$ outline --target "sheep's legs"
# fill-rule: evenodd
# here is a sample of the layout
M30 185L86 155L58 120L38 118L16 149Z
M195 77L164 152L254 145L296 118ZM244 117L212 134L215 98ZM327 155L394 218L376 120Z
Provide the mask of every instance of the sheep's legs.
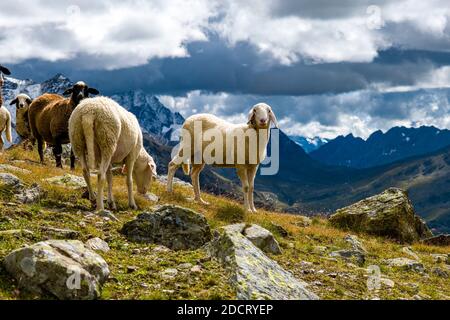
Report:
M109 207L111 210L115 210L117 209L113 194L112 189L113 176L112 173L112 166L110 165L107 172L108 193L108 203Z
M168 168L167 183L167 192L171 193L172 191L173 193L173 180L175 173L178 168L179 167L173 159L169 164Z
M126 161L126 165L127 171L126 180L128 191L128 197L129 207L135 210L137 209L137 206L134 199L133 190L133 182L132 175L134 168L134 160L131 159L131 157L127 157Z
M42 138L37 138L37 142L38 152L40 158L40 162L43 163L44 163L44 151L43 153L44 142Z
M2 136L1 137L2 132L0 132L0 152L2 152L3 151L4 143Z
M61 160L62 152L62 147L61 143L57 142L55 142L53 146L53 153L56 160L56 167L63 168Z
M254 204L254 181L258 167L257 165L253 166L252 166L247 169L247 174L249 187L248 196L249 206L251 211L256 212L258 212L257 211Z
M71 170L74 170L75 168L75 156L73 152L73 150L71 147L70 162L70 166Z
M110 161L106 161L103 157L102 159L99 167L98 174L97 197L97 210L104 210L103 195L103 191L106 178L106 174L110 165Z
M247 168L245 167L238 167L237 170L237 174L241 181L243 194L244 196L244 207L246 211L251 211L251 209L249 205L249 182L247 172Z
M81 167L82 165L83 176L85 180L87 187L89 195L89 199L90 201L94 201L95 200L95 196L92 190L92 188L90 176L90 171L86 161L85 156L81 156L83 157L80 157Z
M200 187L199 176L205 165L206 164L193 164L192 168L191 177L192 182L194 191L194 201L196 201L202 204L206 205L210 204L201 198Z

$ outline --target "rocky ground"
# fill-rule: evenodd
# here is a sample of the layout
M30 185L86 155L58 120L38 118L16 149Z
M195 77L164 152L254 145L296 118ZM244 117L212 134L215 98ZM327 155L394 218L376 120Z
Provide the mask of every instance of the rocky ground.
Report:
M123 176L114 176L114 188L119 210L115 212L95 212L85 196L85 189L80 170L56 169L49 159L47 166L40 165L35 154L15 147L0 156L0 299L37 299L41 298L82 299L312 299L450 299L450 269L448 237L422 242L432 235L416 216L406 194L396 189L339 211L332 220L261 211L256 214L245 214L239 204L222 197L204 195L210 205L205 207L192 202L192 189L184 183L177 184L173 195L167 194L161 181L153 184L151 197L136 197L140 210L132 211L126 208L126 189ZM391 231L385 225L398 227Z

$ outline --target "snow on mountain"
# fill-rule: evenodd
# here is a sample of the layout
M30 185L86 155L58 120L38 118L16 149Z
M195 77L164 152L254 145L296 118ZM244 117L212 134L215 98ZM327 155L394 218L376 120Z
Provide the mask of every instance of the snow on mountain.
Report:
M156 137L165 144L169 143L171 141L178 141L178 132L185 119L177 112L173 112L162 104L156 96L146 93L140 90L125 93L112 95L112 98L129 111L136 115L143 130L148 133Z
M304 149L306 151L305 152L309 153L319 148L323 145L327 143L329 140L320 137L308 138L300 136L290 136L289 138Z
M136 115L144 132L148 133L164 144L178 140L178 132L185 119L178 113L174 113L163 105L154 95L148 94L140 90L131 92L118 94L113 95L111 98L115 100L126 109ZM73 85L73 81L61 74L58 74L50 79L41 83L36 83L29 79L21 80L6 76L3 88L4 103L5 107L11 112L14 128L16 115L15 110L15 106L9 106L10 102L20 93L26 93L33 99L44 93L51 93L62 94L65 90ZM18 142L18 137L13 127L13 137L15 143Z

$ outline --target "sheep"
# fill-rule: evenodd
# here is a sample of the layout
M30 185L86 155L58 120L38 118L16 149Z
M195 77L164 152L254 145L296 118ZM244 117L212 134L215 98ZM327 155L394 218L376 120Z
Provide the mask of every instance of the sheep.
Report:
M87 86L84 82L81 81L76 83L73 87L66 90L62 95L70 95L70 98L63 98L62 96L54 94L45 94L35 99L30 105L28 114L31 132L34 137L37 141L38 151L41 163L45 162L43 151L44 142L51 144L53 147L53 151L56 161L56 166L62 168L61 158L62 150L62 144L69 144L68 123L69 119L73 111L83 99L89 97L89 94L99 94L98 90ZM75 166L75 156L71 150L70 163L72 171Z
M247 211L256 212L253 199L254 181L259 164L266 156L266 149L270 136L270 123L272 122L278 128L276 117L270 106L264 103L259 103L252 107L248 115L248 123L235 125L210 114L200 114L189 117L183 124L180 148L169 163L167 191L172 193L174 173L181 164L184 172L188 176L190 169L190 163L192 163L191 177L195 196L194 200L203 204L208 204L200 196L199 174L207 163L215 166L236 168L237 172L242 184L242 189L244 196L244 206ZM205 154L206 149L210 152L210 159L206 159ZM239 148L238 142L234 143L235 139L245 144ZM213 143L218 143L220 147L211 149ZM204 139L198 142L198 135L204 135ZM252 135L256 140L251 143ZM214 142L210 142L211 138L214 137ZM247 143L246 138L251 140Z
M10 102L10 105L16 105L16 129L15 127L17 133L20 137L22 141L24 149L26 149L28 141L29 143L30 141L33 146L35 142L34 138L31 134L28 116L28 111L29 107L33 100L27 95L22 93L17 95L15 99Z
M3 131L5 131L7 141L11 143L12 142L11 125L11 116L9 111L3 106L1 106L0 109L0 151L3 151L4 143L2 136Z
M74 153L80 160L84 176L88 189L90 200L95 201L90 181L90 169L98 168L98 178L96 204L97 210L104 210L103 189L106 178L108 185L108 203L111 209L115 210L116 206L112 192L112 163L124 163L126 170L126 180L128 191L128 203L131 209L137 209L133 194L133 177L137 184L138 192L145 195L151 184L152 180L156 175L156 166L152 158L144 149L141 129L135 116L108 97L97 97L83 100L73 112L69 120L69 135Z
M3 151L4 143L2 136L3 131L5 131L7 141L11 143L12 142L11 125L11 117L10 113L3 105L3 100L2 89L4 82L3 73L7 75L11 74L9 70L7 68L0 65L0 151Z

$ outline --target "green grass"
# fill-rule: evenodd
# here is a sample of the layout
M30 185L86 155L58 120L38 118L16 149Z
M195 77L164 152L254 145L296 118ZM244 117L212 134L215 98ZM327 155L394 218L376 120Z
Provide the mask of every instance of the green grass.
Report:
M79 232L79 240L85 241L92 237L100 237L109 243L111 250L107 253L100 253L109 264L111 275L103 288L102 299L233 299L236 295L228 283L226 271L214 260L209 260L204 250L162 252L154 250L155 245L133 243L126 240L119 232L123 223L132 219L143 210L151 210L155 204L137 196L137 203L141 210L136 211L128 210L126 188L123 176L114 176L114 191L119 210L115 214L121 222L105 221L102 217L86 215L93 211L90 202L82 197L83 190L74 190L45 183L43 179L66 173L71 170L54 168L50 160L46 166L38 164L36 154L16 149L0 155L0 163L6 163L33 171L31 175L14 173L27 184L38 182L46 193L39 203L28 205L11 205L12 193L0 186L0 230L25 229L33 232L33 236L11 236L0 238L0 261L12 250L49 238L42 226L73 229ZM358 267L341 260L330 259L328 252L348 247L343 238L347 233L330 226L325 218L315 218L310 226L300 227L302 218L298 216L261 210L256 214L246 214L240 203L206 193L203 198L211 204L204 206L191 201L192 195L191 188L176 186L174 194L166 194L164 185L155 182L151 191L160 197L159 204L174 204L190 208L204 215L213 229L235 222L255 223L273 231L283 250L283 254L270 256L296 277L310 284L309 289L324 299L368 299L378 296L383 299L411 299L416 293L434 299L450 299L450 281L436 276L428 272L435 266L430 253L450 253L450 247L437 247L415 244L411 247L420 257L427 270L425 275L384 266L381 260L398 257L409 257L402 252L402 245L380 238L358 234L369 253L364 268ZM0 266L0 299L39 299L18 289L14 280ZM394 289L383 287L378 293L367 291L367 269L369 265L379 265L384 276L396 282ZM201 266L202 270L199 274L178 267L184 263ZM168 268L176 268L180 272L172 279L165 278L162 271ZM285 239L276 231L275 225L280 226L289 233ZM324 254L316 253L315 246L326 246L328 251ZM136 271L128 273L128 266L137 267ZM82 175L78 168L73 174Z

